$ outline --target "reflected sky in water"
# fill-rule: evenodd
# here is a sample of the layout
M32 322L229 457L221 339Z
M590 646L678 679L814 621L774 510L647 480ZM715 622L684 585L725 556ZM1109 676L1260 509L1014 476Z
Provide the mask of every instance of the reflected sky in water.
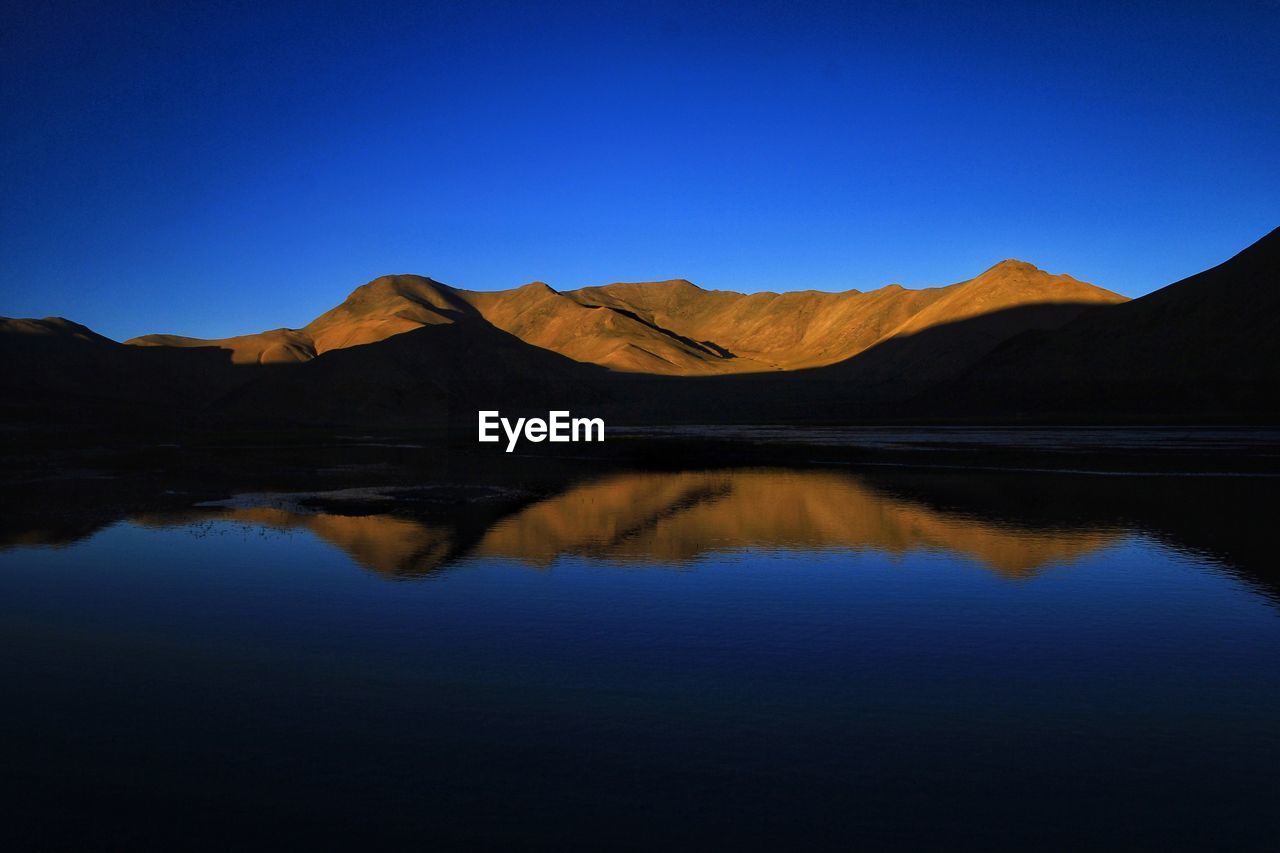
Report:
M1278 827L1272 802L1280 765L1280 616L1255 562L1187 527L1181 540L1150 506L1096 518L1026 512L1020 490L974 483L958 500L955 481L882 483L838 472L751 471L609 474L491 512L485 492L459 498L450 512L406 513L382 491L330 496L251 496L180 512L136 513L77 538L35 533L0 555L0 676L19 689L0 714L22 819L5 831L68 838L86 826L105 827L124 843L179 837L216 846L248 833L280 840L462 844L581 839L652 846L808 840L815 844L925 845L1176 846L1266 848Z

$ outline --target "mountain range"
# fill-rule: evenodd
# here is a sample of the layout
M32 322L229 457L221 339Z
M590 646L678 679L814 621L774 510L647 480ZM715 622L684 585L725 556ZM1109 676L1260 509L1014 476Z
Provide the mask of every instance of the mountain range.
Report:
M975 277L949 286L911 290L894 284L871 291L754 293L705 290L685 280L613 284L560 292L539 281L506 291L464 291L415 274L377 277L304 326L214 340L157 333L118 343L65 319L0 319L0 380L6 420L42 422L108 417L314 423L410 423L451 417L472 419L477 406L508 410L583 407L628 420L666 422L985 418L1095 420L1169 418L1253 419L1277 414L1280 339L1270 330L1280 302L1280 228L1219 266L1134 300L1018 260L1004 260Z
M304 362L334 350L373 343L417 329L475 317L536 347L616 371L684 376L800 369L846 360L884 340L944 323L1029 303L1074 306L1121 303L1123 297L1064 275L1051 275L1031 265L1013 260L1002 262L973 279L946 287L910 290L894 284L868 293L804 291L747 294L704 290L685 280L613 284L559 293L540 281L502 292L463 291L417 275L383 276L355 290L343 303L299 329L281 329L225 339L202 339L168 335L148 335L125 342L135 346L214 347L228 351L234 363L259 364ZM1078 309L1044 312L1043 325L1058 325Z

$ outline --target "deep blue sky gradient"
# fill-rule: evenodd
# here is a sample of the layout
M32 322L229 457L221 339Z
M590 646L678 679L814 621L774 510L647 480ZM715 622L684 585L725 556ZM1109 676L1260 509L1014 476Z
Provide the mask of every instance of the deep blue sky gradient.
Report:
M612 281L686 277L708 288L759 290L937 285L967 278L1005 257L1017 257L1134 296L1219 262L1280 223L1280 5L1271 0L1231 3L727 3L203 4L6 4L0 58L0 315L64 315L117 338L158 331L217 336L303 324L379 273L415 272L472 290L506 288L540 278L560 290Z

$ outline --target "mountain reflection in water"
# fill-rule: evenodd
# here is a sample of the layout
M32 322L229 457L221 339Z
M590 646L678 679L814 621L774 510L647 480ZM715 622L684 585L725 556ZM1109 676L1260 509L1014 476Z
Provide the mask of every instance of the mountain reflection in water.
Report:
M1175 547L1214 557L1229 570L1249 569L1250 535L1257 535L1246 514L1262 510L1252 498L1260 484L1240 478L1224 485L1191 478L1072 478L1060 481L1041 476L873 475L826 470L747 469L670 472L622 472L574 483L546 495L514 500L498 491L433 485L412 490L415 495L442 493L425 504L406 499L405 489L371 489L313 493L247 495L186 510L130 514L127 520L145 526L199 525L218 520L277 530L305 530L344 551L363 568L390 578L424 577L468 558L504 558L541 568L566 555L616 563L682 565L711 553L747 549L876 551L893 555L932 551L963 557L1007 578L1025 578L1108 547L1134 532L1152 534ZM9 531L9 544L73 541L93 531L76 528L70 536L48 531ZM1216 536L1230 542L1198 542Z
M609 562L686 564L708 553L751 548L810 550L872 550L898 555L930 549L968 558L1010 578L1029 577L1050 564L1068 562L1116 542L1122 535L1115 529L1022 529L930 507L877 492L854 477L839 473L763 470L617 474L571 487L564 492L535 502L497 520L473 541L464 541L455 524L382 514L354 515L304 510L293 501L281 506L231 504L169 514L135 516L129 520L147 526L195 525L215 519L280 530L304 529L347 553L358 564L383 576L405 578L431 574L463 558L488 557L510 559L545 568L562 556L576 555ZM387 503L385 493L365 493L370 512ZM325 494L310 496L310 502L324 506Z
M879 552L897 557L930 552L963 558L1009 579L1029 578L1055 565L1066 565L1138 534L1227 571L1274 600L1280 600L1280 581L1266 533L1267 513L1276 485L1275 477L1099 476L1006 472L746 468L674 471L617 471L589 476L567 476L537 487L433 481L416 485L295 492L247 493L197 504L117 497L108 481L84 493L66 487L53 494L34 494L0 520L0 547L75 543L120 520L144 527L199 529L216 521L280 531L304 530L341 550L360 566L389 580L426 577L468 560L495 557L542 569L570 555L604 563L680 567L716 553L744 550Z

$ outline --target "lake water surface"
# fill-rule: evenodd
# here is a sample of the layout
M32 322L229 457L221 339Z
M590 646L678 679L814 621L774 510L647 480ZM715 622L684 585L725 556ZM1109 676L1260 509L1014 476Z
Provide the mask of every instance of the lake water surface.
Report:
M86 842L119 849L165 842L214 847L243 842L422 846L595 844L602 847L735 846L1274 849L1280 776L1280 583L1269 550L1267 483L1197 478L1074 478L861 475L824 469L603 473L521 502L495 488L442 491L429 513L431 487L307 495L255 494L183 509L135 513L80 530L12 530L0 559L0 674L8 688L2 711L8 835L28 843Z

